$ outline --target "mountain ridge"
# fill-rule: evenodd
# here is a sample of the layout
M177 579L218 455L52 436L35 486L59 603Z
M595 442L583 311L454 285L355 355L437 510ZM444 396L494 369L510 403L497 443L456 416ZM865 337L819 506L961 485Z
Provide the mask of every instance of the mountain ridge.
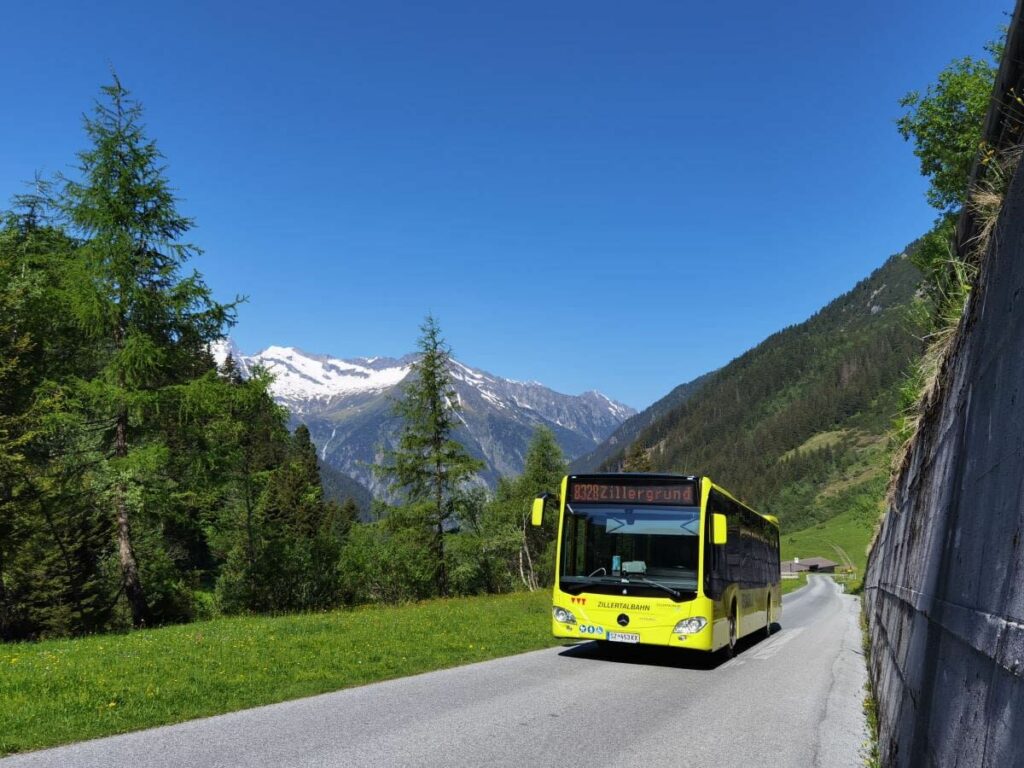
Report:
M394 447L400 426L391 409L417 356L344 358L302 351L296 347L272 345L253 355L246 355L229 337L211 350L219 365L230 353L243 375L250 376L257 365L275 376L270 389L276 400L290 411L293 423L306 423L322 463L356 480L379 498L387 498L387 489L371 468L382 461L386 450ZM455 437L486 465L478 479L493 489L500 476L520 473L533 430L541 426L551 429L569 460L594 448L637 411L593 389L576 395L563 394L535 381L524 382L501 377L453 358L448 369L462 409Z

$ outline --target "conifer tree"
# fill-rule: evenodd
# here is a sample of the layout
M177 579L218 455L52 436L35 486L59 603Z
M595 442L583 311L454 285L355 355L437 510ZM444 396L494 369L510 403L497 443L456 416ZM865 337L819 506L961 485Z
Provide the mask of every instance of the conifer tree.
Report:
M13 599L6 586L9 579L9 563L15 551L15 485L24 461L23 397L27 388L24 381L24 358L32 346L32 338L19 327L17 319L23 308L27 286L18 280L19 265L16 257L17 233L13 220L8 220L0 233L0 641L13 638L14 608Z
M109 588L103 570L103 559L108 553L109 526L96 509L94 496L81 479L95 458L83 417L73 409L73 396L59 380L91 371L91 351L64 310L68 279L67 266L73 257L73 243L58 230L42 222L38 198L30 198L20 214L7 216L0 228L0 638L13 639L94 631L104 628L110 611Z
M523 474L517 480L516 502L520 509L519 517L522 535L519 562L521 577L531 590L547 582L553 572L554 558L554 542L557 529L557 523L554 515L546 515L542 526L538 529L529 524L528 517L532 500L540 493L557 491L567 468L563 453L550 429L542 427L536 430L527 453Z
M238 384L242 383L243 379L242 375L232 354L228 354L218 371L222 378L232 384Z
M636 441L628 449L624 458L623 471L630 472L652 472L652 465L648 451L643 446L641 442Z
M500 479L494 499L485 506L481 527L486 543L486 549L502 562L494 567L494 572L504 572L513 580L517 579L531 591L547 583L553 571L557 521L554 515L546 515L541 528L532 527L530 520L530 511L533 499L539 494L558 491L567 467L562 451L550 429L539 426L534 432L524 463L524 471L519 477Z
M274 472L270 479L263 503L263 513L267 524L279 532L288 532L292 537L311 538L319 530L325 516L325 508L315 449L307 425L299 424L291 438L286 459Z
M281 611L331 607L341 601L341 589L338 568L342 545L358 512L354 503L344 508L324 500L315 448L306 425L300 425L286 442L284 454L279 463L266 473L266 481L256 509L246 506L244 526L235 526L231 548L217 588L226 612L245 610L262 611Z
M396 404L395 411L402 424L397 448L387 453L384 463L377 469L378 473L391 481L393 490L404 497L408 508L403 516L409 526L424 526L429 532L434 568L434 582L438 595L448 595L448 585L444 540L446 528L455 513L453 499L458 488L485 464L476 459L454 438L461 406L453 387L450 374L451 351L443 338L439 323L429 314L423 324L418 342L419 358L413 365L401 398Z
M219 417L208 423L209 439L218 473L222 480L219 518L214 528L212 545L221 557L228 559L235 572L228 576L234 596L230 601L251 608L256 586L253 581L261 537L258 507L272 471L281 464L287 452L288 436L285 410L274 402L269 389L271 379L264 369L257 369L249 379L243 379L232 366L224 365L219 373L228 386L225 393L228 402L221 407Z
M97 420L106 425L100 471L116 532L122 586L136 627L146 622L148 610L133 533L133 516L145 498L150 475L159 471L165 448L154 427L155 415L176 398L175 387L194 377L207 357L206 345L222 336L224 327L232 320L232 307L216 303L198 274L182 275L183 266L198 250L181 241L193 223L177 211L175 197L163 173L161 154L144 133L141 108L115 76L84 126L92 145L79 154L80 180L61 178L61 188L55 203L73 232L83 240L74 266L80 271L70 308L77 322L103 353L97 373L81 382L80 395Z
M328 510L327 527L338 540L346 539L353 526L359 522L359 510L357 502L351 497L347 497L340 505L331 505Z

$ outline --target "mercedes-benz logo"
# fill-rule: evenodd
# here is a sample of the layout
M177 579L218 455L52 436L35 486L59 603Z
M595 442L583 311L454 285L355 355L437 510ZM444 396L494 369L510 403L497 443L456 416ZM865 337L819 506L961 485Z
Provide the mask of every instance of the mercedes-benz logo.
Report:
M630 620L627 614L622 613L617 618L617 622L620 626L624 627L628 625Z

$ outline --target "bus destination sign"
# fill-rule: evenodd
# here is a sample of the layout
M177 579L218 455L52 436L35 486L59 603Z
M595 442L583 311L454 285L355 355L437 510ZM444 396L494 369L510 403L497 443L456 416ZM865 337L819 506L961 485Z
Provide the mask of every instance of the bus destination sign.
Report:
M569 501L580 503L614 503L629 502L640 504L683 506L696 506L696 489L694 483L652 484L621 483L593 481L570 482L569 491Z

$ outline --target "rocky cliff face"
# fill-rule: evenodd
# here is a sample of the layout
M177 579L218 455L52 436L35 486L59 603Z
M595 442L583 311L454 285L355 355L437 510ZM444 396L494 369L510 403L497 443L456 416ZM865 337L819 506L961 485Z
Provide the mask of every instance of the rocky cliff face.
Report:
M997 229L960 328L955 348L940 377L940 385L897 482L896 492L871 555L864 589L871 644L870 670L879 705L880 753L885 766L1021 766L1024 740L1024 173L1016 172Z

